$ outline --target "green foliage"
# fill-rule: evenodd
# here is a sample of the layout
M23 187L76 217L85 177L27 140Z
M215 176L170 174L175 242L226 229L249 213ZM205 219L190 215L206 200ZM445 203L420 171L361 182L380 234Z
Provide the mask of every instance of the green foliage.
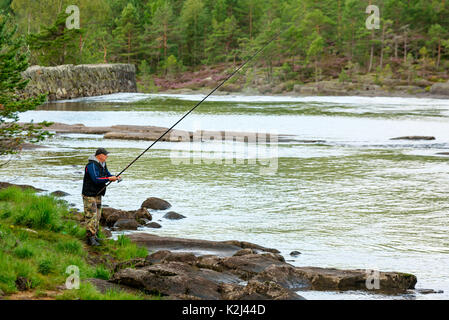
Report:
M98 267L97 265L95 272L94 277L99 279L108 280L109 280L111 275L108 269L106 269L103 265L99 265Z
M64 63L135 63L138 67L141 81L139 88L148 92L154 92L155 88L149 75L155 74L172 78L186 67L193 71L202 64L239 63L246 59L281 30L285 30L252 64L265 73L268 82L297 80L307 82L322 77L335 77L346 74L352 79L357 73L341 66L329 65L329 61L347 61L360 67L359 71L365 73L388 64L397 77L408 78L410 68L407 64L407 56L410 51L416 58L420 49L426 47L428 51L426 64L416 70L425 79L428 72L444 70L449 54L449 1L407 0L381 0L374 2L367 0L324 0L320 1L304 0L151 0L64 0L56 1L0 0L0 7L13 12L22 35L29 35L33 62L48 65ZM69 4L77 4L81 11L81 30L68 32L58 20ZM369 15L365 11L369 3L380 6L381 22L380 29L368 30L365 23ZM275 70L286 63L291 66L292 72L275 74ZM143 73L142 60L148 65Z
M81 228L75 221L67 220L68 213L67 208L62 202L52 197L44 196L37 196L32 190L22 190L14 187L0 190L0 288L6 295L17 292L16 282L20 277L29 289L35 289L38 296L44 295L45 290L54 290L56 286L63 285L67 278L66 268L73 265L79 268L81 280L81 290L67 290L57 299L88 299L109 300L144 299L142 294L131 294L115 290L109 291L103 294L99 292L85 280L92 277L108 280L113 273L102 264L92 266L87 259L89 253L79 237ZM118 241L108 240L99 248L90 248L90 250L99 250L94 254L107 253L117 262L147 256L147 250L132 243L128 237L122 235ZM49 206L54 208L50 210L58 217L55 221L50 220L39 228L28 229L14 221L21 213L16 213L22 205L45 211ZM62 228L53 228L54 223L59 219L64 222ZM76 230L72 236L68 230ZM5 210L9 211L9 214L5 214Z
M45 101L45 95L41 95L37 97L23 98L16 93L23 90L27 85L29 80L23 78L21 72L25 71L29 66L28 61L29 54L25 52L26 46L23 37L16 35L17 27L12 20L11 16L0 14L0 155L15 153L19 150L22 144L26 142L37 142L42 140L49 134L40 130L44 126L48 125L48 123L43 123L37 126L33 124L27 125L20 125L17 123L19 118L19 113L34 109Z

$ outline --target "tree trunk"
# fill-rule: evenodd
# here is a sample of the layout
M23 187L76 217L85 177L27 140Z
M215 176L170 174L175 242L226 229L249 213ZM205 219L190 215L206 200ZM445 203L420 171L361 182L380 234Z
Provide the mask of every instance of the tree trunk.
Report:
M437 70L439 67L441 55L441 39L439 39L438 44L438 55L436 65Z
M128 65L130 62L131 46L131 34L129 31L128 36Z
M371 72L373 64L374 52L374 30L372 30L372 36L371 38L372 42L370 52L370 56L368 72L369 73Z
M384 24L382 32L381 44L380 61L380 68L382 71L383 67L383 57L384 49L385 33L386 25Z
M407 35L404 31L404 63L408 62L407 61Z

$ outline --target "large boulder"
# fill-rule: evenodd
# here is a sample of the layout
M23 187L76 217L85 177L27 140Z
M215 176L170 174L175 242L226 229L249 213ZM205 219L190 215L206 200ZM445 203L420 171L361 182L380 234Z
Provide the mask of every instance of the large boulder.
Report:
M115 230L137 230L140 225L138 224L136 220L132 219L119 219L114 223L113 228Z
M186 217L173 211L171 211L169 212L163 216L163 218L171 220L178 220L186 218Z
M253 298L258 299L302 299L297 294L274 283L254 281L245 286L239 284L243 281L231 273L219 272L213 270L195 267L185 263L173 261L151 265L137 269L127 269L121 270L115 273L111 280L112 282L124 285L143 289L147 292L158 293L164 296L174 296L179 298L186 294L190 300L191 297L210 300L230 300L249 299Z
M430 91L431 94L440 95L449 95L449 82L444 82L446 83L436 83L431 86Z
M113 227L116 222L121 219L134 220L139 224L146 224L147 222L152 220L152 216L145 208L141 208L137 210L126 211L124 210L120 210L108 207L102 209L102 215L100 220L100 224L109 227Z
M146 208L156 210L165 210L171 207L171 204L168 202L162 199L154 197L150 197L143 202L141 206L142 208Z

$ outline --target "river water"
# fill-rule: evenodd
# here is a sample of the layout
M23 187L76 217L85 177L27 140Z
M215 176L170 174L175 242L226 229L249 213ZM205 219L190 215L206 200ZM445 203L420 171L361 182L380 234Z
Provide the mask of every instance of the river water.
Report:
M295 265L408 272L418 276L417 288L444 290L442 294L411 294L392 296L363 292L300 292L306 299L449 299L449 168L448 157L436 153L449 151L449 100L403 98L239 96L224 95L211 97L175 128L187 130L219 130L289 134L294 136L278 143L262 141L249 143L235 142L200 141L175 143L159 142L123 175L124 182L109 186L104 202L114 208L137 209L147 197L161 197L174 205L171 209L188 217L182 220L170 221L162 218L164 212L153 212L153 219L162 225L162 229L142 229L159 235L214 240L241 240L279 249L287 261ZM46 148L24 152L0 170L2 181L36 186L50 191L61 190L71 193L65 199L81 209L82 203L80 196L84 166L88 157L100 146L110 150L108 165L111 171L118 172L152 142L145 141L104 140L101 135L75 134L60 134L44 142ZM105 96L50 103L21 115L20 121L50 121L91 126L106 126L120 124L170 126L204 96L197 95L115 94ZM389 140L404 135L428 135L437 137L432 141ZM292 258L289 254L293 249L302 252L298 258Z

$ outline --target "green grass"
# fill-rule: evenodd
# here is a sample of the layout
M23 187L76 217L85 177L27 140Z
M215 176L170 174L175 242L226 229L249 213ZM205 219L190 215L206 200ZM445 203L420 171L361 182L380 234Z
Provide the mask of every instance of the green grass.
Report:
M99 292L90 284L85 284L85 279L96 278L107 280L113 275L113 270L108 269L103 263L95 264L92 260L92 255L100 256L104 254L108 254L112 262L119 262L138 257L144 257L148 254L146 249L133 243L125 236L120 236L118 241L108 240L101 246L97 248L88 248L85 242L85 229L76 221L69 219L68 208L62 201L50 196L40 196L29 190L24 191L15 187L0 190L0 288L7 296L17 292L16 280L20 277L26 278L29 289L35 290L35 296L45 296L45 290L53 290L57 287L63 285L69 275L66 271L68 267L73 265L78 267L82 284L80 289L67 290L57 299L91 299L100 300L111 299L120 300L149 298L148 296L117 291Z

